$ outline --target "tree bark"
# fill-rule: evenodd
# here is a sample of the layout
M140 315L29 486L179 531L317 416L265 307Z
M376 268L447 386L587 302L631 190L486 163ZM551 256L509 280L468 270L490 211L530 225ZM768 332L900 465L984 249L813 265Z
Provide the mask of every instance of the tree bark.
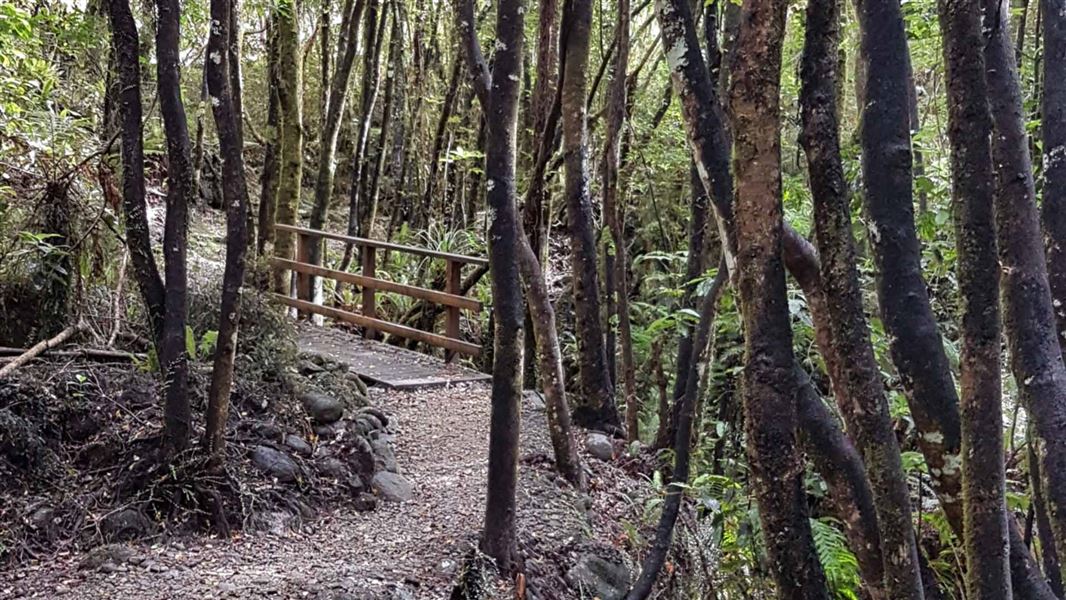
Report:
M848 429L862 452L874 496L884 568L886 594L892 598L923 598L917 551L911 520L909 492L881 378L880 369L875 358L864 311L856 264L856 253L851 231L850 200L840 153L836 90L839 64L839 6L836 0L811 0L808 4L800 99L803 125L801 143L807 156L821 266L821 277L834 350L848 359L841 361L840 377L846 396L838 398Z
M523 324L524 305L517 259L520 250L517 243L521 230L517 210L515 171L516 159L517 113L521 78L524 17L525 8L521 0L500 0L497 11L496 31L498 40L487 98L486 178L487 200L490 214L488 240L495 324L495 339L493 357L492 412L490 430L488 487L484 530L481 539L481 551L491 557L502 572L510 573L516 565L516 489L522 384ZM471 68L481 68L471 60Z
M1044 177L1042 215L1046 249L1048 274L1059 335L1058 339L1063 355L1066 360L1066 0L1042 0L1044 4L1042 23L1044 43L1044 83L1041 108L1042 119L1041 132L1044 151L1043 170Z
M380 191L380 183L384 170L385 158L388 153L387 142L394 111L394 101L396 94L397 75L400 67L402 47L401 26L398 16L393 15L391 28L389 51L387 59L385 79L385 90L374 167L370 177L370 182L365 194L365 210L361 218L363 222L362 229L367 237L372 237L374 224L377 219Z
M949 126L959 286L961 305L961 425L964 532L963 539L967 567L965 577L968 597L978 599L1005 599L1011 597L1010 565L1001 414L999 283L993 208L993 167L989 141L992 129L985 83L980 11L977 0L939 0L939 9L947 75Z
M212 22L208 45L207 81L222 158L223 194L227 217L226 261L224 270L218 338L208 396L206 439L209 458L215 468L221 467L224 459L226 422L229 410L229 397L233 380L247 244L247 192L242 151L243 147L240 107L236 100L232 59L237 53L235 32L232 26L237 9L234 0L211 0L210 11Z
M561 94L567 216L571 245L571 264L579 358L578 363L582 392L573 412L574 421L586 427L615 430L621 426L614 399L613 385L609 378L601 317L601 301L595 235L589 185L587 112L586 108L587 78L592 12L592 0L570 0L564 7L564 22L567 26L562 32L562 47L566 57L563 67Z
M273 243L277 204L279 173L280 117L278 52L277 45L277 26L269 18L266 31L267 43L266 51L268 91L267 124L265 135L264 160L260 179L261 189L258 211L257 256L263 256L269 244ZM288 281L286 277L286 294Z
M161 349L165 304L165 289L152 253L145 197L144 158L140 83L139 40L135 22L127 0L107 0L112 30L112 41L115 51L118 74L121 132L122 195L126 230L126 242L133 265L133 271L144 302L156 347Z
M780 109L779 102L781 55L787 3L781 0L755 0L744 4L730 91L730 105L734 138L733 168L736 179L736 276L745 334L746 363L743 380L748 459L771 567L781 598L829 598L825 580L814 549L803 486L803 464L796 447L797 411L793 352L782 253L783 220L780 160Z
M335 182L337 144L348 94L348 84L359 45L358 25L367 0L346 0L343 19L338 40L339 55L331 82L329 99L325 125L320 132L319 145L318 168L316 178L314 203L309 220L309 228L320 230L325 224L332 201ZM310 245L308 260L313 264L322 264L322 245L319 239ZM282 273L281 277L288 278L288 271ZM319 283L313 283L312 288L316 287Z
M1004 313L1004 328L1007 335L1011 367L1021 398L1032 417L1037 435L1043 443L1040 460L1048 509L1060 557L1066 552L1066 372L1057 335L1046 261L1041 241L1028 141L1025 129L1021 92L1009 29L1009 3L997 0L983 0L985 41L984 52L987 86L993 124L992 157L995 168L995 211Z
M621 141L626 115L627 77L630 45L629 0L618 0L616 27L617 48L608 92L607 121L603 162L603 215L611 234L611 239L607 246L606 269L614 268L613 286L616 297L615 305L621 349L622 376L625 402L625 426L628 441L636 441L639 437L639 407L636 387L632 337L629 313L628 256L624 231L625 200L619 197L622 189L620 181ZM614 350L608 344L608 355L613 363ZM608 330L612 330L608 312Z
M279 175L277 196L276 222L285 225L297 224L302 182L304 145L301 47L299 40L299 18L300 2L296 0L281 0L274 10L274 24L277 29L278 73L279 84L277 88L280 121L279 150ZM275 256L292 261L295 257L295 234L285 231L278 231L275 235ZM291 285L284 271L276 270L273 288L275 292L288 295Z
M158 13L156 41L159 100L166 133L168 160L168 185L163 243L165 282L165 309L159 355L164 381L164 454L173 455L186 447L191 432L192 420L188 391L188 358L185 346L185 334L187 307L187 272L186 261L188 221L188 207L195 192L194 177L186 115L181 95L180 66L180 2L176 0L157 0Z

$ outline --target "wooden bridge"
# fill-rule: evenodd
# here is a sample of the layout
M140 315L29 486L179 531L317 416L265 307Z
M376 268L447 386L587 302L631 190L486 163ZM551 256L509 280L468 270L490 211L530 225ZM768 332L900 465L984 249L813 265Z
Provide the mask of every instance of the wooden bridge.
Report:
M327 328L306 326L300 328L299 343L301 351L320 355L349 365L354 372L374 382L393 388L410 388L489 379L488 375L458 365L453 360L457 354L478 356L482 346L462 340L460 326L462 309L478 314L483 308L479 300L462 294L462 269L467 266L483 267L487 262L486 258L468 256L287 225L275 225L275 230L293 233L297 238L297 260L272 258L273 267L292 271L294 278L291 295L273 294L277 301L294 309L298 315L317 315L365 328L362 337ZM377 256L379 249L445 261L445 287L443 291L394 282L377 277ZM378 291L397 293L443 307L445 328L442 333L422 330L380 318L376 310L376 295ZM309 257L312 244L323 244L328 241L342 242L358 249L361 260L361 273L353 273L312 264ZM361 288L361 301L358 312L325 305L321 297L315 298L315 278L323 278ZM445 349L445 360L388 345L376 340L379 332Z

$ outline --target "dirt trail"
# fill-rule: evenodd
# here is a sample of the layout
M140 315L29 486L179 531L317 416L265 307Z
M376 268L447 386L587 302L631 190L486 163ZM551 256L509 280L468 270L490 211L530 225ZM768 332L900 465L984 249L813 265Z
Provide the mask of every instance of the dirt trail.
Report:
M391 598L445 598L459 559L478 531L483 503L490 391L482 383L413 392L375 392L374 403L397 419L397 454L403 473L415 486L415 499L399 505L383 503L373 512L340 511L317 518L301 530L280 534L250 533L231 540L199 538L153 545L129 545L134 557L111 572L80 568L84 556L62 556L0 574L0 598L140 599L277 598L352 599ZM526 436L525 452L545 453L543 435ZM526 430L541 429L543 416L527 410Z

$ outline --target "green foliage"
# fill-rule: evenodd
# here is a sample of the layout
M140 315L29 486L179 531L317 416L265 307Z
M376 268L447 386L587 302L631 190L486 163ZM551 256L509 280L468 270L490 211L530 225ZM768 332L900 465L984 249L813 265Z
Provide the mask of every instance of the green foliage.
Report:
M858 591L862 586L856 557L847 546L847 540L840 528L841 524L832 518L810 519L815 549L824 572L831 592L835 598L842 600L859 600Z

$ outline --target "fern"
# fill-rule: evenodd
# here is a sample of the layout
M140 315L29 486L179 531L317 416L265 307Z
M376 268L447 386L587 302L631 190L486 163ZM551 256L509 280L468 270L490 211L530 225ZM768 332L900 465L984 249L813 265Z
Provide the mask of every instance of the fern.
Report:
M828 585L835 598L843 600L857 600L861 583L856 556L848 548L846 539L834 519L824 518L810 520L815 548L827 580Z

